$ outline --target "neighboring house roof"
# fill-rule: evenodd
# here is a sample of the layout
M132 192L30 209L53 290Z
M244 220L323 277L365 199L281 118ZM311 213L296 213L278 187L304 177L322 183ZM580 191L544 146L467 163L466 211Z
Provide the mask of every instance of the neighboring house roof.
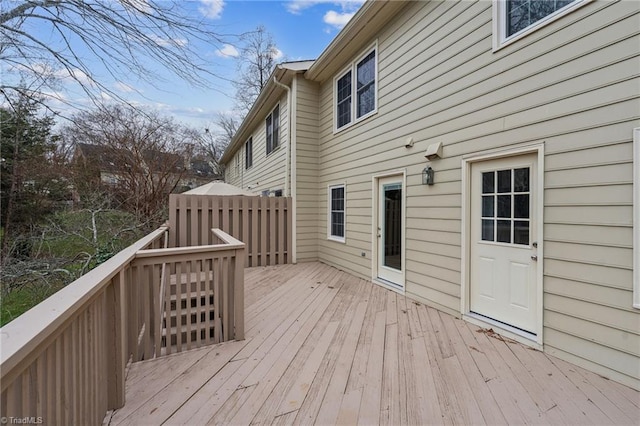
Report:
M78 155L86 161L92 162L100 171L107 172L116 172L119 168L110 154L109 148L99 145L94 145L82 143L76 143L76 155Z
M251 132L257 123L262 120L270 108L280 97L284 89L276 83L276 81L286 85L290 84L295 74L304 72L313 64L314 60L306 60L304 61L286 62L277 65L272 72L266 84L256 100L223 154L220 160L220 164L226 164L232 157L238 148L251 136Z
M183 194L200 195L208 195L231 196L239 195L250 196L259 196L256 194L230 184L219 181L214 181L187 191Z
M106 146L81 143L76 143L76 154L81 156L86 161L93 163L102 172L109 172L116 173L122 170L122 165L117 163L123 159L128 158L133 161L131 153L124 149L108 147ZM174 172L178 173L184 170L184 162L181 156L177 154L163 152L155 150L146 150L142 152L142 157L147 164L174 164Z

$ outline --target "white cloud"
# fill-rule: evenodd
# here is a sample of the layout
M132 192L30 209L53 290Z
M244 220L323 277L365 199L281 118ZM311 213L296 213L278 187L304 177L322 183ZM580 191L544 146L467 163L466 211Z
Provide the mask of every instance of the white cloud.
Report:
M355 12L342 12L342 13L330 10L324 15L323 20L324 22L338 29L342 29L350 20L355 14Z
M172 39L166 39L158 36L154 34L152 34L148 36L151 39L160 46L166 47L167 46L176 46L180 47L184 46L188 44L188 40L180 38Z
M136 92L137 90L131 86L119 81L115 83L114 84L114 88L118 91L124 93L129 93Z
M283 58L284 54L283 53L280 49L276 48L275 49L273 57L275 60L279 60L279 59Z
M215 53L218 56L227 58L240 56L238 51L234 46L227 44L225 44L222 49L216 50Z
M365 0L294 0L290 0L286 5L286 9L293 14L300 14L304 10L312 7L318 4L332 4L338 6L340 6L343 11L354 11L358 9Z
M55 77L63 81L66 81L70 79L74 80L81 84L86 85L92 86L93 84L88 75L83 71L77 68L75 68L68 70L65 68L55 71L53 74Z
M122 2L125 7L130 8L136 11L144 13L151 13L152 9L147 0L128 0Z
M224 0L200 0L201 5L198 9L201 14L206 17L212 19L217 19L221 18L221 17L225 4Z
M44 97L53 102L57 105L64 104L68 101L68 99L66 95L60 91L48 91L46 90L42 92L42 93Z

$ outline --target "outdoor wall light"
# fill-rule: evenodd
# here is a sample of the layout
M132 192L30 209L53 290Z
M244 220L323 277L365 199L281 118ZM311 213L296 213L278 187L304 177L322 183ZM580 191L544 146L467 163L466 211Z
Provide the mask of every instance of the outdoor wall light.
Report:
M433 169L429 166L427 166L422 172L422 184L425 185L433 185L434 183L434 175L435 173Z

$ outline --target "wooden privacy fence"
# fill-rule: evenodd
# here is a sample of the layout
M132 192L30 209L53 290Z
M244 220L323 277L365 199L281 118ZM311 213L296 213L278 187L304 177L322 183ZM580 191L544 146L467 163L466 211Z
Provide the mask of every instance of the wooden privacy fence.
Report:
M169 221L170 227L169 242L170 246L180 246L207 244L211 243L209 229L218 228L246 244L245 267L292 263L292 217L291 208L292 202L290 197L224 196L181 194L171 194L169 206Z
M244 338L244 244L219 230L213 230L212 245L167 249L168 228L161 227L72 283L1 329L1 416L10 420L28 417L42 420L46 424L101 424L107 411L124 406L126 364L213 342Z

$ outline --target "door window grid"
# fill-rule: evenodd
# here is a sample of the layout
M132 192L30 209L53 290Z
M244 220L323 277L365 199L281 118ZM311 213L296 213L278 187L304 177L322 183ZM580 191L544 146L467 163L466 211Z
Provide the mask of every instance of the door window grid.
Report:
M486 241L520 245L529 245L530 237L530 169L527 167L486 172L482 172L481 236L481 240Z

